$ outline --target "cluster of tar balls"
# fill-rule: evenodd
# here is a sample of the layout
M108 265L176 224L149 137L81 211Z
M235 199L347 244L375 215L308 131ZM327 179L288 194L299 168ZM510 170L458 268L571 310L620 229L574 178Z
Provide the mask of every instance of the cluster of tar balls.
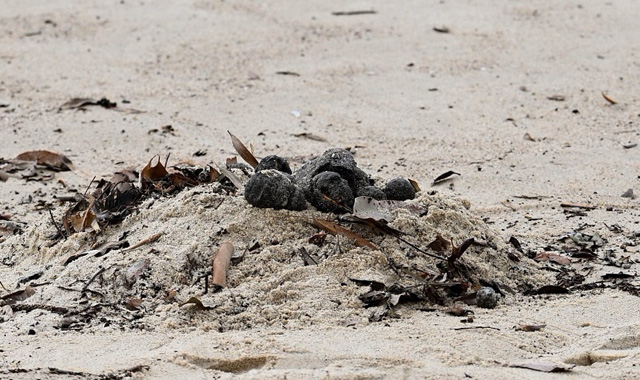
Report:
M248 181L245 186L245 197L248 202L256 207L293 210L305 210L309 203L319 210L326 212L343 213L348 210L343 206L351 207L358 196L368 196L375 199L406 200L415 198L416 191L411 183L407 179L397 178L388 181L384 188L375 187L370 177L358 167L351 153L345 149L333 148L325 152L320 156L307 162L293 174L286 159L273 155L263 158L255 169L255 173Z

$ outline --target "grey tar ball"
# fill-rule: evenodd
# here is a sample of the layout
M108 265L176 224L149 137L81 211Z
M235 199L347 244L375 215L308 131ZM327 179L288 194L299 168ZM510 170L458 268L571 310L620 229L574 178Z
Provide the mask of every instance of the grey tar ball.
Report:
M493 288L489 287L483 287L477 291L476 296L476 303L478 307L484 308L491 309L495 308L497 304L499 299L499 295L495 292Z
M287 160L283 158L276 155L270 155L263 158L255 169L255 172L257 172L268 169L274 169L283 173L292 174L291 169Z
M386 199L386 195L384 191L381 189L375 186L371 185L372 186L367 186L359 188L358 191L358 196L367 196L377 200L381 200Z
M311 182L311 203L320 211L340 213L344 212L344 209L338 205L343 205L347 207L353 207L354 199L353 193L346 179L342 178L338 173L330 171L325 171L314 176ZM326 199L325 196L331 199ZM332 200L339 204L330 201Z
M401 201L413 199L415 198L416 192L413 186L407 179L401 178L396 178L389 181L386 185L384 191L388 200L397 200Z
M285 209L297 211L306 209L306 201L303 193L295 184L289 175L273 169L265 169L254 174L248 181L245 186L245 199L253 206L262 208Z

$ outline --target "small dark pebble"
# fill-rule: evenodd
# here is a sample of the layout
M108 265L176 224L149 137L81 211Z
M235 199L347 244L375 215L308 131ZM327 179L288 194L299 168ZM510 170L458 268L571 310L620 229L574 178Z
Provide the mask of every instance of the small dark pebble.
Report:
M358 196L367 196L375 199L380 200L386 199L386 195L384 191L381 189L375 186L366 186L359 189L358 190Z
M413 186L407 179L401 178L396 178L389 181L384 189L387 199L392 200L397 200L401 201L413 199L415 198L416 192Z
M306 209L306 201L303 193L294 183L289 175L273 169L265 169L254 174L248 181L245 186L245 199L254 206L264 208L285 209L297 211Z
M344 213L346 208L340 206L352 207L354 202L354 196L348 182L337 173L330 171L326 171L320 173L313 177L311 185L311 202L318 210L327 212ZM327 199L326 197L330 198L331 200Z
M499 296L494 290L493 288L489 287L483 287L477 291L476 296L476 303L478 307L484 308L491 309L495 308L498 302Z
M263 158L255 169L255 173L267 169L274 169L283 173L292 174L291 169L287 160L281 157L274 155L270 155Z
M28 331L28 335L36 335L36 331L33 329L29 329Z

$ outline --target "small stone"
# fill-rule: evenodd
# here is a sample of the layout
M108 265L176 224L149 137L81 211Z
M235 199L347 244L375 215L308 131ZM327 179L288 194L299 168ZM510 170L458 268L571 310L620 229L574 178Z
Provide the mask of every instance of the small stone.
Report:
M28 331L28 335L36 335L36 331L33 329L29 329Z
M290 176L274 169L265 169L254 174L245 185L245 198L251 205L262 208L285 209L297 211L306 209L306 202L303 194L293 181Z
M477 291L476 296L476 303L478 307L484 308L491 309L495 308L499 300L499 296L492 287L483 287Z
M343 213L345 210L337 204L331 201L332 200L347 207L352 207L354 202L354 196L348 182L337 173L330 171L326 171L320 173L313 177L311 185L311 202L318 210L328 212ZM330 200L324 197L330 197Z
M365 196L373 198L377 200L382 200L386 199L386 196L385 192L381 189L375 186L366 186L359 189L358 190L358 196Z
M386 185L384 191L388 200L397 200L401 201L413 199L415 198L416 192L412 184L407 179L401 178L396 178L389 181Z
M283 158L276 155L270 155L263 158L255 169L255 172L257 172L268 169L274 169L283 173L292 174L291 169L287 160Z

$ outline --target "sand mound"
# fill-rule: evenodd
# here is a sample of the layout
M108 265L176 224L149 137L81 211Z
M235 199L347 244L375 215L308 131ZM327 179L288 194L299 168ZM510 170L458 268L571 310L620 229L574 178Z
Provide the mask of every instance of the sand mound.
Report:
M174 196L147 200L119 225L106 228L99 236L92 232L77 233L50 247L48 238L55 229L46 221L6 240L0 248L0 258L20 264L15 277L4 284L30 283L36 294L19 303L42 323L65 329L110 329L133 328L153 329L157 327L235 330L272 325L293 328L317 324L359 325L386 318L406 316L437 304L452 304L458 296L472 292L481 285L488 285L503 293L503 303L519 291L530 289L548 279L537 270L537 264L509 249L501 237L470 211L468 202L425 193L408 203L427 211L421 215L402 208L395 209L391 226L405 233L405 239L423 248L439 235L458 244L471 236L483 244L471 246L456 263L456 278L443 276L445 263L427 256L392 236L376 233L367 227L344 223L376 245L378 249L358 247L348 238L328 235L321 246L308 241L319 230L309 224L314 218L333 219L335 215L309 210L299 212L251 207L240 195L221 195L214 184L186 190ZM208 291L205 295L205 278L211 271L211 259L222 241L231 241L237 250L228 274L228 286L218 292ZM127 240L132 244L158 232L162 234L158 241L132 250L114 249L102 255L93 251L70 262L68 257L87 251L97 243ZM379 306L366 307L360 297L371 290L371 286L384 284L386 290L395 289L397 297L383 300ZM318 265L305 265L300 248L318 261ZM191 297L199 299L206 309L183 303Z

